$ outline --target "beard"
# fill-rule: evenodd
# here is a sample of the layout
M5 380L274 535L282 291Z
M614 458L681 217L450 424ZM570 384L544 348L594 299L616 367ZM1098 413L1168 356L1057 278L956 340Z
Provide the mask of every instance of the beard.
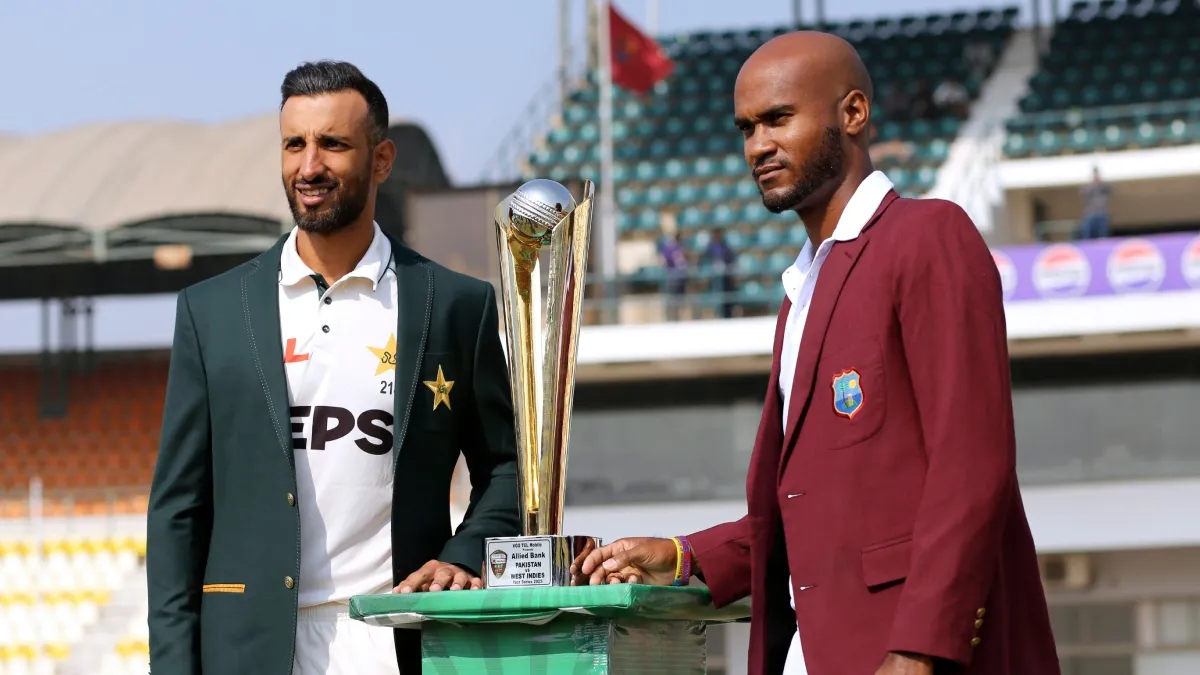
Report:
M328 174L308 183L319 185L329 185L328 201L312 212L299 202L296 184L285 184L285 191L294 221L300 229L310 234L327 235L339 231L354 222L365 210L369 195L369 167L343 180Z
M764 205L770 212L778 214L786 210L794 210L798 208L815 193L844 174L845 162L845 155L842 143L843 134L840 128L835 126L828 126L824 130L816 153L805 160L795 182L781 191L775 192L763 192L760 186L760 192Z

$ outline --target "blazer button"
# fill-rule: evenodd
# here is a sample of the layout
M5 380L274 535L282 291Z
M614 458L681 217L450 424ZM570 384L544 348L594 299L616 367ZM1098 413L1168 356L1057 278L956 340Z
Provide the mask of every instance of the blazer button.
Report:
M974 627L977 629L981 628L983 624L984 623L982 619L977 619L974 624Z
M979 637L973 637L970 642L970 645L973 647L978 646L981 642L981 638Z
M290 589L294 588L295 584L294 578L290 576L286 576L284 580L284 584L285 588Z
M289 492L286 497L289 506L295 506L295 498L294 494Z
M985 616L986 612L985 608L979 608L977 611L977 618L982 618Z

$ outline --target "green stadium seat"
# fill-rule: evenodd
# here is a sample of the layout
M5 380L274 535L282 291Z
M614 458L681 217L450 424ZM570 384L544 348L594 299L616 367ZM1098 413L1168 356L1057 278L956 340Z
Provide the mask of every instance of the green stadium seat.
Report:
M732 250L739 251L746 247L746 237L740 230L731 230L726 232L725 233L725 240Z
M750 224L760 224L768 221L771 214L761 203L750 202L743 205L739 218L743 222Z
M744 175L748 170L745 159L740 155L727 154L721 161L719 172L723 176L734 177Z
M678 184L672 198L675 204L690 204L699 200L701 194L701 190L694 183L688 182Z
M683 161L676 159L671 159L666 162L663 167L663 176L669 180L679 180L687 176L687 170Z
M756 246L761 249L770 250L776 249L784 243L784 234L781 228L773 226L758 228L757 235Z
M652 209L645 209L638 212L636 225L640 230L647 231L653 231L659 228L660 217L658 212Z
M735 212L728 204L717 204L711 211L709 221L714 225L720 227L727 227L735 222L736 216Z
M704 189L704 200L711 202L721 202L726 201L729 197L731 190L729 183L722 180L714 180L708 182Z
M655 181L660 179L661 173L657 165L649 161L641 161L636 164L634 171L635 178L640 181Z
M702 148L700 139L696 137L685 137L678 142L677 149L680 156L692 156L701 154Z
M735 198L742 199L758 198L760 194L757 186L753 179L749 178L745 178L735 182L733 193Z
M644 203L653 207L661 207L667 204L669 200L666 190L661 185L652 185L646 189L644 196Z
M787 244L797 248L802 247L808 240L807 232L802 223L796 223L787 229Z
M683 209L679 214L677 221L678 225L684 229L694 229L706 226L708 223L708 215L702 208L695 206L690 206Z
M642 192L639 187L629 186L623 186L616 191L616 202L621 208L626 209L640 205L642 202Z

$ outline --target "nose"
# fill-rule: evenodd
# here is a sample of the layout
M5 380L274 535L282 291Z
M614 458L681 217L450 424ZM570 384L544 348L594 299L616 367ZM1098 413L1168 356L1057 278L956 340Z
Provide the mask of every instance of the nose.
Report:
M311 144L305 148L303 153L299 172L299 176L302 180L309 181L313 181L321 177L326 173L327 169L323 162L323 158L319 148Z
M769 158L776 152L777 148L769 133L758 125L751 134L744 139L744 152L746 161L751 169L759 165Z

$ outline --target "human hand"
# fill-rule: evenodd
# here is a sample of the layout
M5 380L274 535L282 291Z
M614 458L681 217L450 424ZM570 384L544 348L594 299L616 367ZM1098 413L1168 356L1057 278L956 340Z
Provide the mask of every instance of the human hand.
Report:
M876 671L874 675L933 675L933 659L923 655L894 653L888 653L881 665Z
M643 537L619 539L608 545L598 548L586 557L580 566L572 566L573 584L585 579L591 586L606 583L644 583L654 585L668 585L674 581L677 556L675 545L670 539Z
M482 579L474 576L454 564L431 560L410 575L393 589L393 593L434 592L445 590L461 590L467 588L474 590L483 589Z

